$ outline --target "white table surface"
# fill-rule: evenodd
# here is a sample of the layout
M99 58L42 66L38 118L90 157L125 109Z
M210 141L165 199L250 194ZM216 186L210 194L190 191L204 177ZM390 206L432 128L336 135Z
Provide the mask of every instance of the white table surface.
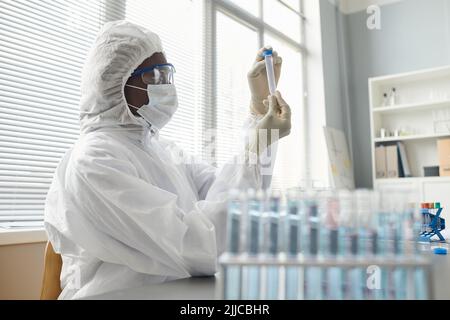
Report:
M99 300L131 300L215 300L220 299L220 290L219 286L220 280L219 272L215 277L191 278L173 281L160 284L156 284L142 287L111 292L106 294L91 297L88 299ZM439 299L450 300L450 254L444 255L438 255L432 254L432 271L434 299ZM446 244L447 249L450 247Z

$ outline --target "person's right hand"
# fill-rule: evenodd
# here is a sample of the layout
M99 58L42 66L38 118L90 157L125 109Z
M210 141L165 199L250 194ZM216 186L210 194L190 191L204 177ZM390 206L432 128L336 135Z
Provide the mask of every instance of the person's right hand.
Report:
M268 108L268 112L260 121L257 126L260 129L275 130L279 130L279 137L280 139L290 134L291 126L291 110L289 106L286 102L282 97L279 91L276 91L275 95L268 96L268 99L263 101L264 105Z
M276 91L275 95L270 96L265 100L263 102L268 109L266 114L257 124L250 143L250 151L259 154L276 141L290 134L291 126L291 110L289 106L282 97L279 91ZM272 130L278 130L277 134L273 135Z

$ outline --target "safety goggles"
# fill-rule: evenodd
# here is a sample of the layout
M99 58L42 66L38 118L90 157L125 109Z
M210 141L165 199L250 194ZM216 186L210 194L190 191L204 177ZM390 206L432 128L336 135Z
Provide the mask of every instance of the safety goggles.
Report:
M166 64L157 64L150 67L143 68L137 69L133 72L131 76L133 77L137 76L141 76L143 83L152 85L161 84L174 84L174 74L176 71L173 65L169 63Z

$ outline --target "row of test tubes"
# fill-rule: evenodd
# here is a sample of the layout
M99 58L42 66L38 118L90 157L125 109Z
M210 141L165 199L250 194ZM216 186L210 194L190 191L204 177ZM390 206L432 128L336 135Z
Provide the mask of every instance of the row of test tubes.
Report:
M382 194L370 190L343 191L302 191L295 189L288 192L284 198L277 190L269 193L254 190L242 191L233 190L230 195L227 230L227 253L221 258L224 275L224 299L231 299L389 299L426 299L428 295L426 264L402 263L419 254L416 238L420 231L421 221L419 210L402 194ZM374 261L377 263L364 265L364 261ZM348 261L358 261L353 267ZM276 263L278 260L290 263ZM321 264L316 261L327 261ZM343 261L348 263L344 268Z

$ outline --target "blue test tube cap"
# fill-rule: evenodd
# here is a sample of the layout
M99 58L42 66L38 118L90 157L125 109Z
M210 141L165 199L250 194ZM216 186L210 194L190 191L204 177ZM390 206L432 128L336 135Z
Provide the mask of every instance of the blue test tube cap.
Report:
M271 49L267 49L263 51L263 55L264 57L266 56L273 55L273 50Z
M435 253L433 254L446 255L447 253L447 249L442 247L436 247L438 248L434 248L433 252Z

